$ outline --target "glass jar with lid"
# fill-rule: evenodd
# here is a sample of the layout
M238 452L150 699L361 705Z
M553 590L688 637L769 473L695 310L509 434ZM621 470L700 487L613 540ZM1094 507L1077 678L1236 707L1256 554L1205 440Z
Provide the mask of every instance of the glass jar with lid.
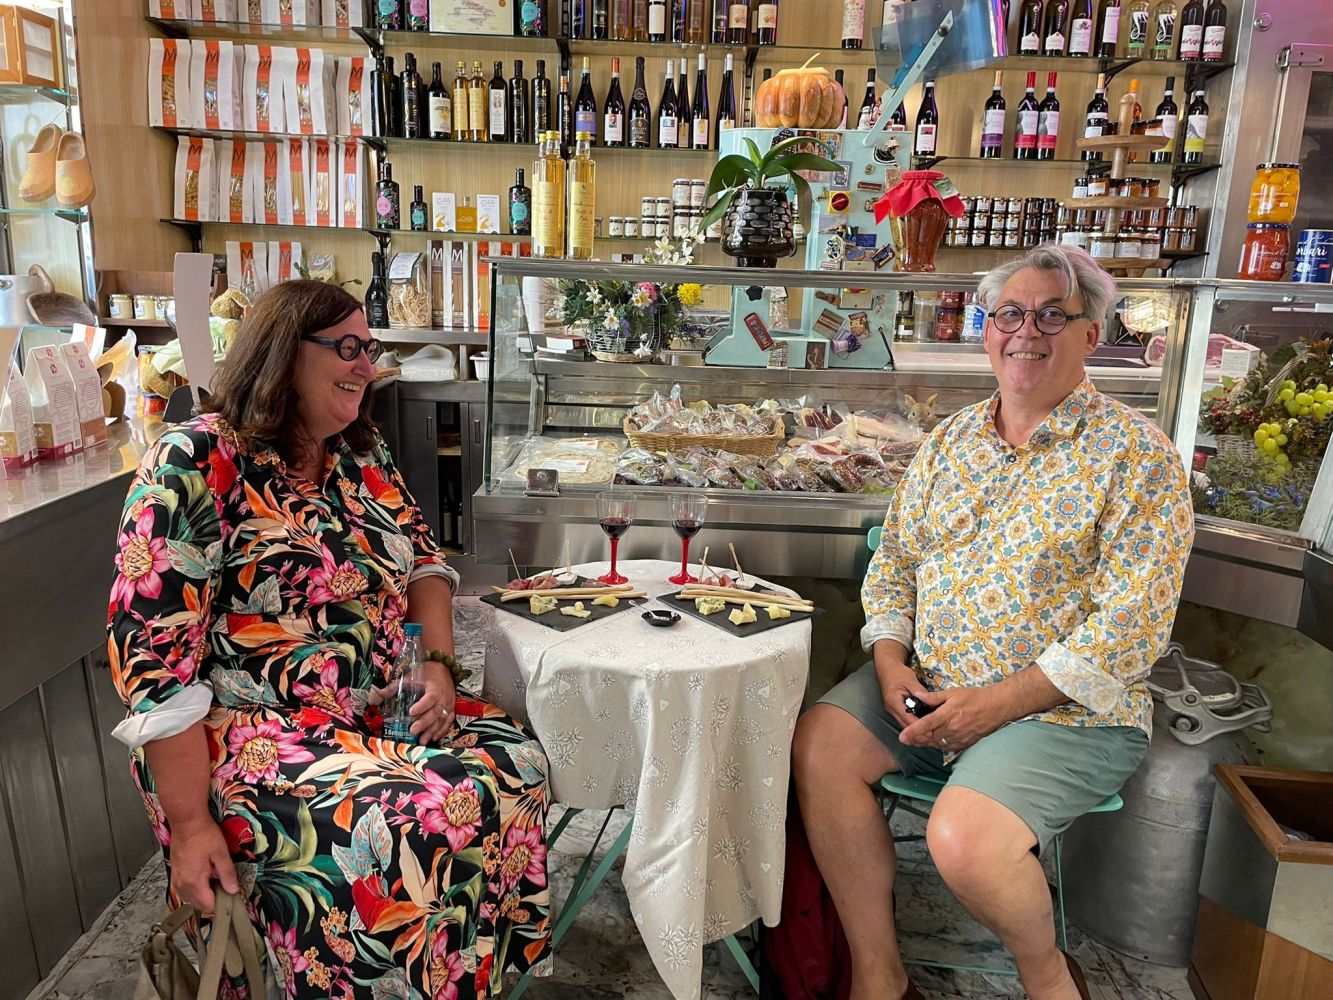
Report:
M1245 280L1280 281L1284 274L1290 251L1290 226L1285 224L1259 223L1250 223L1242 253L1238 277Z
M1300 163L1265 163L1258 166L1252 185L1249 202L1248 218L1250 223L1263 223L1290 224L1294 221L1300 189Z
M1139 231L1132 229L1122 229L1117 236L1115 256L1119 258L1136 259L1140 256L1141 241Z
M1140 230L1139 255L1140 259L1147 260L1156 260L1161 257L1162 247L1162 238L1160 230L1149 228Z
M1099 229L1090 234L1089 251L1093 257L1099 259L1111 259L1116 256L1117 238L1115 234L1109 234L1104 230Z

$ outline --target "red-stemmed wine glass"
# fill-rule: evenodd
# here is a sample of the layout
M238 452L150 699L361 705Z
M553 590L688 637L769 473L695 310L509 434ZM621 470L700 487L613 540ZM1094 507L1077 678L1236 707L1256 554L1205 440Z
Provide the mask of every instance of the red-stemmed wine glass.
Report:
M673 528L682 541L682 562L680 574L668 578L672 584L681 585L699 582L688 572L689 550L692 537L700 531L706 518L707 498L699 493L674 493L669 496L671 523Z
M617 585L627 583L629 579L617 573L617 556L619 540L629 529L633 521L634 509L634 498L631 494L611 493L602 493L597 495L599 525L610 540L611 558L610 572L598 578L598 582L609 585Z

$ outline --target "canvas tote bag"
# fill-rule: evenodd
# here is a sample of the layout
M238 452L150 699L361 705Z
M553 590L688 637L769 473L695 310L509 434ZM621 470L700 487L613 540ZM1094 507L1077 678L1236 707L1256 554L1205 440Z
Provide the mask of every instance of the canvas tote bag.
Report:
M200 971L196 971L189 958L175 943L174 936L197 912L193 907L183 906L175 910L161 923L153 927L141 950L141 972L134 1000L216 1000L220 979L224 966L229 975L235 976L243 970L253 996L265 996L265 980L259 955L256 936L242 898L218 889L216 893L212 937L206 949L200 953Z

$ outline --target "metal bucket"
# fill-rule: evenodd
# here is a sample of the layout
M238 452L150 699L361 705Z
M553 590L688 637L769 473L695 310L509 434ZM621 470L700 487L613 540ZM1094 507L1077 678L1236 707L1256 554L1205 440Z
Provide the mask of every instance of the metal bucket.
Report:
M28 306L28 295L53 291L53 285L49 276L40 265L34 265L26 275L0 275L0 327L32 325L36 322Z
M1272 706L1258 686L1240 684L1215 665L1186 657L1174 643L1154 667L1149 686L1155 696L1154 737L1144 762L1120 792L1125 804L1121 812L1084 815L1065 833L1062 844L1062 868L1069 919L1096 940L1121 953L1156 964L1186 966L1194 934L1201 872L1214 791L1213 764L1224 762L1254 762L1255 750L1242 730L1271 726Z

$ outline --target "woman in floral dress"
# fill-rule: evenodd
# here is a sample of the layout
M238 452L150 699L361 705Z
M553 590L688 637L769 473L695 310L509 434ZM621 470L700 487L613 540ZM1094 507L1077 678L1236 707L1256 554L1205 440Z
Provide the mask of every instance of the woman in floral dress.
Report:
M170 869L172 898L212 914L214 885L243 893L286 997L466 1000L498 991L504 971L549 970L549 917L544 826L547 809L546 759L537 741L493 706L459 694L442 663L428 662L426 692L413 707L415 743L382 739L378 708L409 619L424 626L424 648L452 652L452 591L456 582L367 414L378 346L355 299L330 284L295 280L268 291L245 319L205 415L168 430L146 455L125 503L109 611L109 653L115 683L130 712L115 734L133 748L132 770ZM238 980L227 985L231 996L249 995Z

